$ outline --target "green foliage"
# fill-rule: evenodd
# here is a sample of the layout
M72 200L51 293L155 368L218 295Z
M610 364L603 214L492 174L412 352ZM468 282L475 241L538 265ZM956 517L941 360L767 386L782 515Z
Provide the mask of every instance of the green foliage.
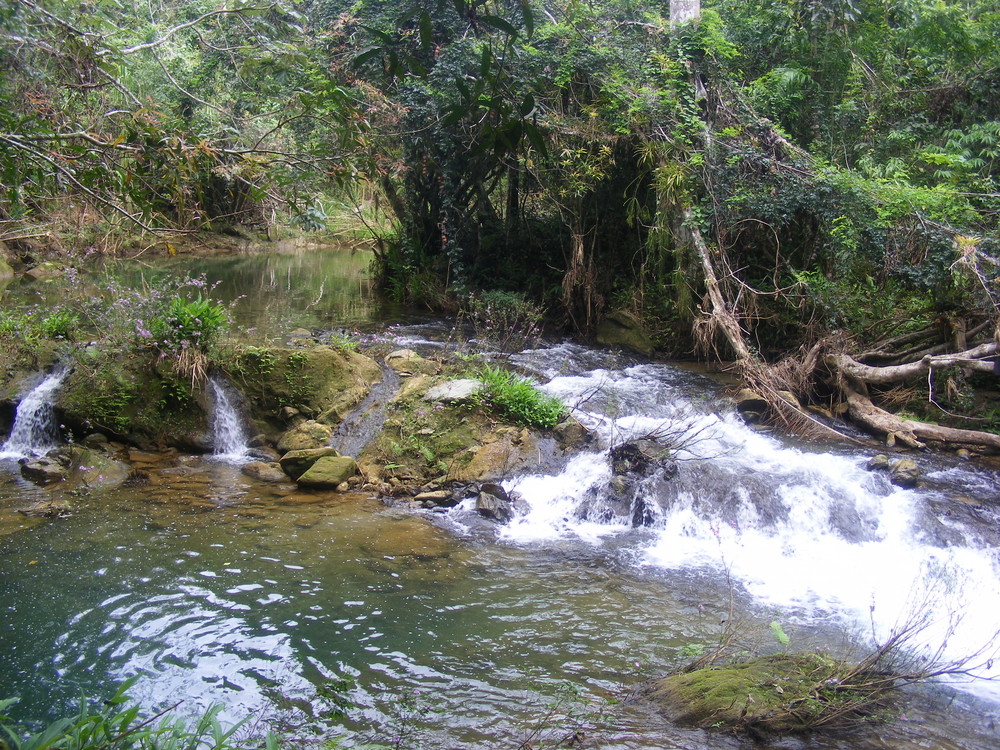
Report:
M42 334L47 338L53 339L58 338L70 338L72 333L80 321L79 316L73 312L66 309L58 309L41 319L39 326Z
M165 348L177 350L191 348L205 351L213 344L224 330L228 322L228 313L223 305L203 298L200 293L194 300L186 300L181 297L175 297L170 300L165 310L151 321L150 331L154 339Z
M489 349L503 353L520 351L535 344L540 336L543 309L521 293L495 290L471 294L466 297L461 312L473 325L476 339Z
M261 738L236 738L242 724L226 727L216 718L224 706L214 705L192 723L171 715L144 717L126 693L135 679L124 682L112 697L97 704L82 698L74 714L51 722L39 731L30 731L14 722L7 714L18 699L0 700L0 743L11 750L233 750L260 746ZM276 739L269 734L263 740L269 750L277 747Z
M486 366L477 375L484 385L483 389L476 395L477 402L484 407L495 412L503 418L525 426L549 429L555 426L566 413L565 407L560 400L539 391L527 380L507 370Z

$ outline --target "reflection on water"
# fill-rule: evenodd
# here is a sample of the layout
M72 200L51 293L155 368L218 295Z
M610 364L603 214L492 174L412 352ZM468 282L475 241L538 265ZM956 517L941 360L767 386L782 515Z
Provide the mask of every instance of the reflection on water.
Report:
M163 258L120 261L108 260L90 269L83 283L100 285L102 278L115 278L130 286L139 287L168 278L204 274L210 283L219 282L212 295L231 304L236 327L249 329L255 343L280 339L296 328L320 329L365 327L373 322L399 319L402 310L380 298L373 288L370 270L373 255L369 252L332 245L314 249L299 249L282 252L250 253L202 258ZM42 304L58 302L65 297L69 282L63 277L42 282L17 280L3 293L5 304Z

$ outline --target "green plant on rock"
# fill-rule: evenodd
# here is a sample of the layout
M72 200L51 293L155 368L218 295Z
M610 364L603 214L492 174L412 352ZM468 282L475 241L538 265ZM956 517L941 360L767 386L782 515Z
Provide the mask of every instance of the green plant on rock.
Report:
M477 403L488 410L495 412L500 417L524 426L550 429L556 425L566 413L565 407L559 399L545 394L536 389L528 380L506 370L487 366L477 374L484 385L482 390L476 396Z
M39 327L42 334L47 338L54 339L58 338L69 339L73 331L78 325L80 321L79 316L70 310L63 308L59 308L40 320Z
M196 299L190 301L178 296L170 300L165 310L152 321L150 330L155 340L174 350L193 348L204 352L223 332L228 322L228 315L224 306L199 294Z

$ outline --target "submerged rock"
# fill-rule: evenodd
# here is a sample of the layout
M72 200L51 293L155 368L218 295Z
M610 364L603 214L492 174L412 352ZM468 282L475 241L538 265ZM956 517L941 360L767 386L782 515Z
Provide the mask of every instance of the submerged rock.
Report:
M298 484L304 487L327 488L336 488L356 474L357 470L357 464L353 458L344 456L325 456L316 461L312 466L297 479Z
M241 473L258 481L275 483L287 481L288 477L282 469L278 462L272 462L254 461L241 466Z

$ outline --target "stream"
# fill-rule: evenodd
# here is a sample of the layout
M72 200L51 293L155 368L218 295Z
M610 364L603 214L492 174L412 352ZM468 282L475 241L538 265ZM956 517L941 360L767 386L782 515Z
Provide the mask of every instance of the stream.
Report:
M17 715L38 721L58 715L84 694L103 698L117 681L136 676L131 694L147 707L173 705L190 716L219 701L229 722L252 714L297 738L337 737L347 747L373 742L405 748L516 748L538 726L549 741L580 722L589 727L586 747L639 750L643 748L995 748L1000 740L1000 684L980 681L912 688L901 720L834 737L787 738L755 746L728 735L671 726L639 704L620 703L630 686L666 671L717 640L732 597L747 647L779 651L769 624L778 622L794 648L860 653L872 631L881 637L916 605L938 616L921 638L930 649L947 640L946 657L958 659L994 642L1000 598L1000 476L986 464L940 455L919 455L926 486L904 490L864 467L873 450L805 444L752 430L739 421L717 383L688 368L642 361L572 343L551 342L512 358L603 438L551 475L511 477L504 485L524 498L526 510L505 527L487 527L462 505L446 514L402 512L361 494L312 492L253 482L231 462L207 456L130 452L143 483L70 498L73 514L58 520L24 519L15 509L56 493L23 481L11 460L0 459L0 694L21 697ZM226 279L249 322L257 305L261 327L381 330L395 316L367 294L355 256L337 266L336 250L309 254L198 261L200 271ZM614 493L606 445L680 425L691 438L680 450L677 477L651 476L624 498ZM446 328L430 322L395 326L388 334L400 345L434 350ZM324 306L328 290L351 286L362 298ZM281 295L263 293L276 278L298 293L277 311ZM237 261L262 273L226 274ZM171 260L155 273L175 273L185 266ZM12 294L45 295L49 290L14 290Z

